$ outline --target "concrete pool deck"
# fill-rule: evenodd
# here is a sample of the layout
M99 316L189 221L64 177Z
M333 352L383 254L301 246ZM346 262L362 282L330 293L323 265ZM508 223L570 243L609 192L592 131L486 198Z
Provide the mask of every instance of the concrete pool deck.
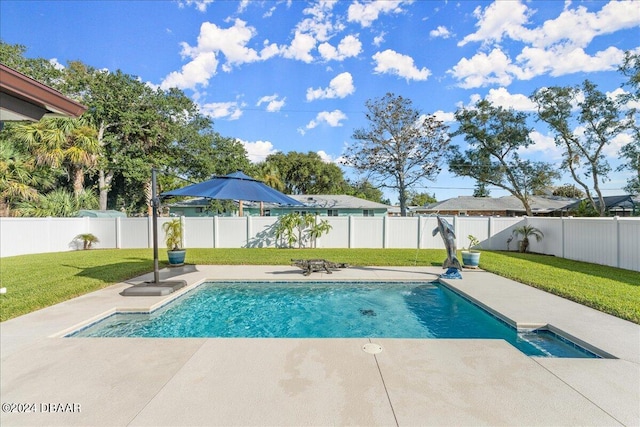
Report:
M293 266L189 266L161 271L161 278L184 279L190 286L172 295L160 297L121 297L119 291L151 278L145 275L0 324L0 393L2 426L41 425L140 426L214 425L313 426L338 425L394 426L433 425L640 425L640 326L483 271L463 271L463 280L447 280L447 285L514 324L524 327L546 324L615 358L597 359L530 358L502 340L422 339L238 339L62 338L65 333L116 310L148 310L206 280L435 280L443 270L432 267L357 267L305 277ZM375 343L383 349L378 355L362 351L366 343Z

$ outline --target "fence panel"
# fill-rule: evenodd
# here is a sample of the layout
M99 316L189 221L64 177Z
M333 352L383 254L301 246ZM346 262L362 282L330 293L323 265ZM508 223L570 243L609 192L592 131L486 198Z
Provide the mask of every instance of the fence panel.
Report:
M517 245L512 241L516 239L509 240L512 236L512 231L517 225L523 221L521 217L489 217L489 239L480 242L482 249L495 250L517 250Z
M118 220L123 218L87 218L88 228L88 232L99 238L99 243L95 244L94 247L105 249L118 247L118 243L117 239L118 235Z
M351 233L353 237L351 244L351 248L382 248L383 246L384 229L383 218L381 217L360 217L352 216L351 219L352 223L351 224L352 228Z
M349 217L329 217L322 219L326 219L332 227L330 231L319 239L317 243L318 248L349 248L350 222Z
M120 237L122 248L147 248L151 247L150 243L152 239L149 233L150 231L150 218L120 218L120 229L121 233ZM159 238L159 245L164 246L164 240Z
M640 271L640 220L628 218L618 218L618 224L619 252L618 250L619 263L618 267L631 270Z
M588 262L593 262L604 265L617 266L617 229L616 224L612 218L570 218L564 221L564 256L570 259Z
M454 223L454 228L456 235L456 241L458 249L469 248L470 244L468 236L472 235L477 238L481 242L487 242L489 237L489 224L488 217L456 217L453 219Z
M185 247L196 248L214 248L215 236L214 223L216 217L185 217L184 230L184 235Z
M539 229L543 234L543 239L538 243L535 238L530 238L530 251L563 257L564 222L569 219L563 218L551 218L533 217L527 219L527 224ZM522 239L521 235L514 237L510 247L514 249L518 249L518 240Z
M218 217L218 228L216 229L217 237L217 247L222 248L239 248L247 246L247 217Z
M249 221L249 239L245 247L256 247L260 248L265 247L276 247L276 239L275 226L277 222L277 217L259 217L247 217L247 221Z
M420 217L386 217L386 225L387 229L385 231L387 248L399 248L416 247L420 240L419 231L420 231L419 226L425 221Z

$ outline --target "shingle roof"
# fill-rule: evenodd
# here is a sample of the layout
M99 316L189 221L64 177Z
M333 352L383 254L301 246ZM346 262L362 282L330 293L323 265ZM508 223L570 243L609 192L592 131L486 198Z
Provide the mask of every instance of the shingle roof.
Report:
M524 211L523 203L514 196L505 196L497 198L485 197L461 196L453 198L431 204L423 208L426 211L485 211ZM575 202L575 199L556 197L530 196L530 202L533 212L550 211L563 208L570 204Z
M291 197L303 203L308 207L330 209L386 209L390 207L384 204L378 203L348 195L291 195ZM172 207L197 206L208 206L210 201L205 198L196 198L171 204ZM244 206L256 206L259 204L245 201ZM264 206L274 206L271 204L265 203Z
M310 207L334 209L386 209L390 207L387 205L348 195L292 195L291 197L301 202Z

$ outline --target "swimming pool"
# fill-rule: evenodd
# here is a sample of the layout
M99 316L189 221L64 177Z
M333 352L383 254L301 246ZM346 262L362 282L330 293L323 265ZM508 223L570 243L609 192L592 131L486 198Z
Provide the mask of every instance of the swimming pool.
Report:
M208 282L152 313L117 313L97 323L70 335L74 337L236 337L259 338L273 337L286 338L461 338L504 339L527 355L553 357L598 357L593 354L547 331L520 332L490 314L438 282L333 282L306 282L302 283L280 282Z

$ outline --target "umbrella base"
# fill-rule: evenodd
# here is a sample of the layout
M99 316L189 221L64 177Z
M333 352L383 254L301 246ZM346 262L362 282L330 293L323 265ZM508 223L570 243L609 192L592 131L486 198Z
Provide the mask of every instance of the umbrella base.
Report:
M142 284L133 286L122 291L119 295L126 296L164 296L169 294L186 286L186 281L182 280L177 281L171 281L149 282L145 282Z

